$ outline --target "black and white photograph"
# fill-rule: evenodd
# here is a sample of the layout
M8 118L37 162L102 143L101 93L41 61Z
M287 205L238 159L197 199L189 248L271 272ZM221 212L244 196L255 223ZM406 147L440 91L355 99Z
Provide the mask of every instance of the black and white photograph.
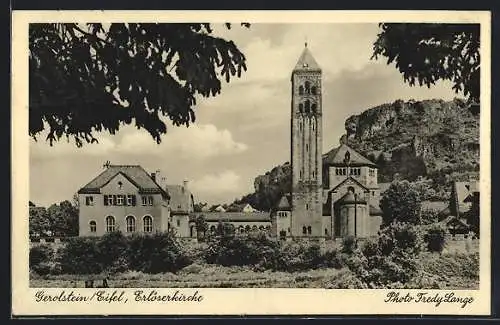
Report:
M166 11L159 20L74 18L29 22L26 26L25 80L26 108L22 139L28 170L24 214L12 218L25 220L16 239L26 242L27 282L40 301L53 289L73 290L142 288L137 297L155 300L162 288L196 288L201 296L204 289L320 289L331 294L353 290L360 294L371 289L396 290L380 299L380 303L396 302L408 292L448 293L447 302L460 310L473 301L459 296L461 292L489 291L489 278L485 276L490 250L489 166L489 120L490 98L485 96L484 65L490 63L481 19L446 22L392 20L380 15L378 20L287 20L274 22L228 16L226 21L211 20L209 16L170 22Z

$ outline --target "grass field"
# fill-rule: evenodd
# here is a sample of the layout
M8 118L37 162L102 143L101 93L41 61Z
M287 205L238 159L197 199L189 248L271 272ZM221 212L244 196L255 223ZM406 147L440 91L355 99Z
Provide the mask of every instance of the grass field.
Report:
M331 289L340 288L360 288L359 284L355 276L347 269L335 269L331 268L296 272L255 271L250 267L225 267L217 265L199 264L193 264L176 273L145 274L140 272L128 272L115 274L109 277L109 287L132 288L144 288L148 287L167 288L186 288L190 287L207 288L325 288ZM433 254L425 252L420 258L426 280L423 288L421 283L414 288L427 289L435 288L446 289L479 289L478 254L462 253ZM42 277L30 273L30 287L83 287L85 280L93 278L100 282L104 275L85 276L81 275L50 275Z

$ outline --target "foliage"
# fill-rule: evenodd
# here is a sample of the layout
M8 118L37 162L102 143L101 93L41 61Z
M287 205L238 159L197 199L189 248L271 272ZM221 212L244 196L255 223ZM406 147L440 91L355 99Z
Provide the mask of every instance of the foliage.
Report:
M343 253L343 260L350 270L367 286L371 288L383 288L399 286L408 282L418 274L419 270L417 259L422 249L421 235L418 227L407 223L397 223L395 222L383 228L379 234L378 238L365 241L362 245L358 247L351 253Z
M130 269L146 273L175 272L190 264L191 260L183 251L171 233L166 232L164 233L158 233L151 235L134 235L130 237L127 254Z
M403 76L404 80L412 86L416 84L430 86L435 84L439 80L448 80L454 83L453 88L457 93L461 91L473 101L479 102L480 92L480 31L479 24L452 24L380 23L381 30L373 46L373 58L377 59L381 56L387 58L387 64L395 63L396 67Z
M103 268L100 262L102 260L101 253L98 249L97 238L87 237L73 237L68 240L63 247L59 250L58 259L60 261L62 272L70 274L94 274L103 272Z
M435 224L429 228L424 236L424 240L426 244L428 251L441 253L443 250L446 242L445 237L446 233L446 229L443 225Z
M128 248L128 241L126 237L119 231L107 233L100 237L96 244L96 248L99 253L98 256L98 262L103 270L109 271L113 273L118 272L124 271L128 269L128 263L127 258L125 254Z
M257 265L261 263L267 265L273 261L276 248L277 250L277 243L261 233L245 237L233 236L218 236L210 242L205 253L205 259L207 263L214 264L219 264L225 266Z
M30 248L29 255L29 268L35 272L40 275L45 275L51 272L51 263L53 262L54 254L54 249L49 245L37 245Z
M196 230L198 239L203 238L205 237L208 230L208 225L203 215L199 215L196 217L195 224Z
M79 226L78 223L78 208L67 200L65 200L57 204L53 204L47 209L43 207L31 206L29 208L29 223L30 235L35 236L74 236L78 235Z
M438 216L438 212L434 210L430 209L422 209L420 215L421 224L424 225L429 225L437 223L439 220Z
M405 180L401 181L393 181L387 191L385 191L380 204L383 214L383 221L385 225L392 223L393 221L406 222L413 224L420 224L420 220L421 202L419 193L410 182Z
M187 125L195 121L196 96L211 97L221 92L221 78L229 82L232 76L241 76L242 70L246 70L246 60L244 55L233 42L212 35L213 31L209 23L190 23L176 24L154 23L113 23L106 27L98 23L82 25L71 23L35 23L29 25L29 87L30 93L29 135L35 139L46 127L49 131L47 137L51 145L62 137L73 138L78 148L85 143L97 142L93 132L106 130L115 135L122 124L134 123L136 127L146 129L158 144L166 132L166 126L161 116L169 117L175 126Z

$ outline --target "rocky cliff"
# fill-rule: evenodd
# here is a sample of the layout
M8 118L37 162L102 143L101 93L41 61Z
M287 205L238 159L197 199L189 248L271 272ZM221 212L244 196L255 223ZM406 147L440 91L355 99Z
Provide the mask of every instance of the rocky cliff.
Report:
M379 165L379 182L390 182L396 177L411 180L423 177L432 179L436 192L445 195L448 183L452 180L465 179L471 176L476 177L479 170L479 117L471 113L464 100L456 99L448 102L442 100L404 101L399 100L393 103L380 105L348 118L345 123L346 132L339 141L349 145ZM277 202L283 193L289 192L291 183L291 169L288 162L283 165L275 167L264 175L257 176L254 183L255 192L244 197L237 202L251 203L256 209L267 210Z

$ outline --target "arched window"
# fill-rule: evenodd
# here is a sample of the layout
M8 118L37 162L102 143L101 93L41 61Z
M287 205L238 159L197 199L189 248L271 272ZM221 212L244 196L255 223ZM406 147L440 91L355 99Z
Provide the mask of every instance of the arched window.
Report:
M309 81L305 81L305 92L306 94L310 94L310 83Z
M115 231L115 218L112 216L107 216L106 219L106 230L107 232L111 232Z
M240 225L238 228L239 229L239 233L242 234L245 232L245 231L244 227Z
M312 230L311 226L308 226L307 231L309 235L311 234Z
M253 225L252 227L252 231L255 232L258 230L258 229L256 225Z
M286 232L285 230L281 230L280 233L280 239L284 240L286 237Z
M195 237L196 231L196 229L194 225L193 224L190 228L190 237Z
M354 187L350 186L348 188L348 192L354 193L355 192Z
M217 232L216 231L216 228L213 224L210 228L210 232L213 233Z
M316 103L312 103L311 108L312 112L316 112L317 106L317 104Z
M303 232L303 234L306 235L307 234L307 230L306 226L303 226L303 230L302 228Z
M299 103L299 112L302 113L303 111L303 104L301 103Z
M145 233L151 233L153 230L153 224L152 217L150 216L144 216L143 219L143 229Z
M305 112L308 113L310 112L310 102L311 101L307 100L305 102Z
M301 86L299 86L299 95L303 95L304 93L304 88L301 84Z
M96 231L96 221L93 221L93 220L89 222L90 231L91 233L95 233Z
M259 230L262 231L264 230L264 226L260 225L262 226L259 226Z
M316 95L317 91L317 90L316 86L312 86L311 89L311 94Z
M245 227L245 231L248 232L250 232L251 229L249 225L246 225Z
M136 221L134 216L127 216L126 219L126 232L135 232L136 230Z

